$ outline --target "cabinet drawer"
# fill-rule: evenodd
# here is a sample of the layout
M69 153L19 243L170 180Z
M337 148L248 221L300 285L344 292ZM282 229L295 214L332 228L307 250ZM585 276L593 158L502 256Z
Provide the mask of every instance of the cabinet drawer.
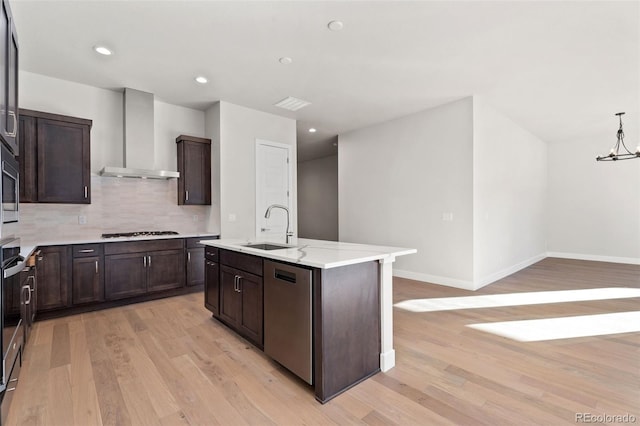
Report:
M174 238L176 239L154 240L150 240L126 242L122 242L104 243L104 255L135 253L163 250L169 250L182 249L184 246L184 239L180 238Z
M258 276L263 276L263 265L261 257L254 256L236 252L227 250L220 250L220 263L245 271Z
M91 244L73 245L72 248L74 258L80 257L84 257L101 256L103 253L103 245L98 243L96 244Z
M206 259L211 261L218 262L219 260L219 251L217 248L213 247L205 247L205 257Z

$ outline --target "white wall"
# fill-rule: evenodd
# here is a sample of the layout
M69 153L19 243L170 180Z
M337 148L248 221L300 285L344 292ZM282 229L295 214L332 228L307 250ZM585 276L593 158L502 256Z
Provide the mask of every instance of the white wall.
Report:
M212 191L211 198L211 207L208 222L208 232L220 235L221 231L220 222L221 213L220 204L220 116L220 102L217 102L205 111L205 137L210 138L212 142L211 151L211 168L212 182L211 187Z
M587 135L579 139L550 144L548 151L549 185L549 205L548 248L549 256L640 264L640 160L636 159L614 162L595 162L596 155L606 155L615 142L617 123L612 115L610 129L597 134ZM628 119L624 121L625 140L632 151L640 144L639 120Z
M305 238L338 241L338 155L330 156L297 163L298 181L298 222L299 236Z
M524 130L487 104L481 98L473 97L474 141L473 145L474 219L474 286L478 288L512 273L544 258L546 253L547 167L547 152L546 143Z
M19 107L23 108L89 119L93 120L91 132L91 172L96 173L105 165L122 167L123 155L123 102L122 93L49 77L20 70L19 79Z
M217 105L208 110L206 116L208 135L212 138L219 127L220 179L220 231L223 238L255 239L255 205L256 201L255 150L255 139L261 139L291 145L293 156L291 163L296 165L296 124L295 120L255 110L222 101ZM292 228L297 236L297 203L296 170L293 166L293 209L291 217ZM230 215L235 215L235 220L230 220Z
M342 241L417 248L418 254L398 258L394 266L394 274L421 280L470 288L473 284L473 113L472 97L391 121L339 135L339 234ZM443 221L443 213L452 213L453 221Z
M154 101L154 112L155 110L154 123L155 154L154 163L156 169L167 170L177 170L177 154L176 137L182 134L197 137L205 137L205 112L163 102L156 99Z
M123 166L123 95L121 91L108 90L28 72L20 71L19 80L19 107L23 108L89 119L93 120L91 132L91 172L96 173L104 166ZM203 137L205 129L204 118L205 112L166 103L156 99L154 103L155 114L154 121L154 161L156 169L177 170L177 152L175 138L181 134Z

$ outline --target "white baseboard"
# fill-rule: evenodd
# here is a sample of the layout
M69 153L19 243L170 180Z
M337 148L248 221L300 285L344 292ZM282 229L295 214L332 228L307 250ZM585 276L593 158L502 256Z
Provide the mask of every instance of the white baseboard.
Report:
M405 278L420 281L441 285L468 290L474 290L474 283L471 281L462 280L446 277L432 275L426 274L403 270L393 269L393 275L401 278Z
M447 277L438 276L410 271L393 269L393 275L401 278L405 278L445 286L474 291L521 270L548 257L605 262L640 265L640 258L615 257L584 254L557 252L548 252L540 254L483 278L472 281L461 280Z
M380 354L380 368L382 372L385 372L389 370L395 366L395 350L391 350Z
M615 257L609 256L592 255L588 254L583 254L560 252L548 252L546 257L551 257L569 259L583 260L605 262L618 263L640 265L640 258Z
M541 253L531 258L518 263L502 270L494 273L485 277L474 281L475 286L474 290L479 289L503 278L521 270L529 266L542 260L547 257L547 253Z

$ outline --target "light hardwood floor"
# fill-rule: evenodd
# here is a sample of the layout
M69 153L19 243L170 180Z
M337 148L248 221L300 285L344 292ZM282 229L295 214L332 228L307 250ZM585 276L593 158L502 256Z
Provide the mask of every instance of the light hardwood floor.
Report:
M431 425L444 424L473 425L576 424L576 413L616 415L630 413L640 422L640 336L636 333L524 343L465 327L473 323L557 317L638 310L640 298L589 301L417 313L395 308L394 330L397 366L389 372L378 374L324 405L317 403L310 388L211 317L198 293L37 323L28 347L18 386L9 415L10 425L178 425L307 424ZM476 292L472 292L395 278L394 300L607 287L640 287L640 266L554 259L549 258Z

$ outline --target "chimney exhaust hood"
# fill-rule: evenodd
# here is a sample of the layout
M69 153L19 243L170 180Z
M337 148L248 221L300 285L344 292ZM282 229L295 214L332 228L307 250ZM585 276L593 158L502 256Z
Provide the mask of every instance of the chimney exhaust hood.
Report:
M128 88L125 88L123 98L123 136L124 152L123 167L104 166L99 173L102 176L162 179L179 178L179 172L175 171L160 170L154 169L154 95L152 94Z

